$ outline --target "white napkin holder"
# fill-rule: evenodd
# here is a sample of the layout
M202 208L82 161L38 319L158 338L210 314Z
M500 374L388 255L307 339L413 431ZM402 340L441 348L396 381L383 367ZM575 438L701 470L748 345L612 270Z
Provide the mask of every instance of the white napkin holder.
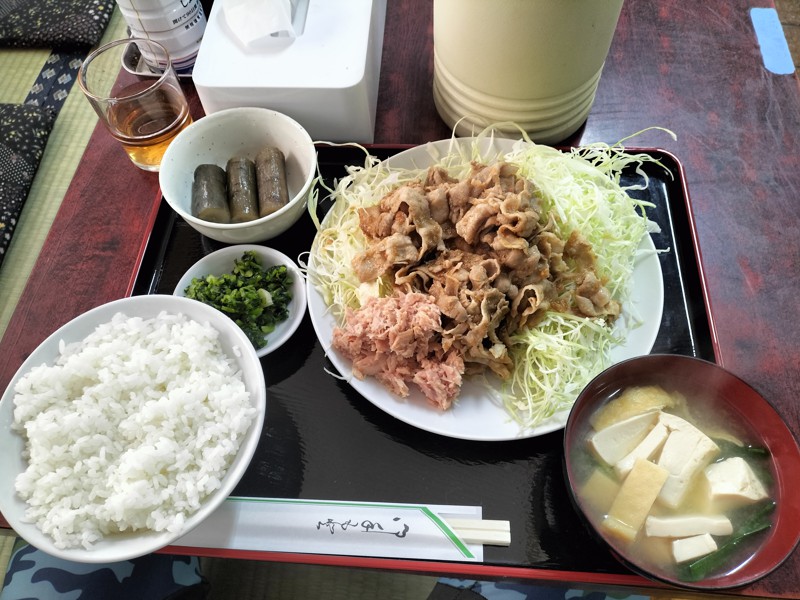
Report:
M283 20L279 31L249 30L238 35L231 30L225 15L225 0L217 0L212 6L192 76L200 101L207 114L234 107L248 106L265 107L287 114L303 125L315 141L372 143L374 139L376 109L387 0L282 0L291 4L292 18L291 25ZM266 0L227 0L239 9L249 1L257 4Z

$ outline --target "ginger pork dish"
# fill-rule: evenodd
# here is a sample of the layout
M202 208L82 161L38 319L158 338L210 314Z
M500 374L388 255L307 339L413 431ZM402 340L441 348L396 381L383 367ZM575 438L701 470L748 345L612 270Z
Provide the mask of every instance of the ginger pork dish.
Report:
M419 388L432 411L447 411L457 406L464 379L485 380L489 392L513 420L530 428L569 406L580 388L608 364L608 351L640 318L627 304L634 264L643 240L655 226L645 215L646 203L632 199L618 181L623 166L648 157L626 155L621 149L605 147L586 152L567 152L523 142L509 152L492 157L454 152L426 167L405 169L368 159L365 167L354 167L330 192L335 203L321 224L312 249L309 277L336 318L330 347L350 362L355 379L374 378L399 399Z

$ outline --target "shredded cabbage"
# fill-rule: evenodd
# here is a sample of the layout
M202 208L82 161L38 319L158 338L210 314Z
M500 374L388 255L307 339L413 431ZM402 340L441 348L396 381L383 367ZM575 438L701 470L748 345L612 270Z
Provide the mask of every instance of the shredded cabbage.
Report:
M503 383L499 392L507 412L524 428L535 427L562 410L570 408L576 397L590 380L608 366L608 349L619 341L604 319L583 317L550 311L536 327L524 330L515 335L510 352L514 365L511 378Z
M545 216L552 212L559 235L565 240L576 228L592 246L597 258L597 273L612 295L624 307L629 295L635 256L643 236L658 227L645 216L644 210L648 203L633 199L620 184L620 174L625 167L655 160L649 154L630 155L619 145L596 144L566 152L533 143L522 133L522 138L502 159L519 167L520 174L533 182ZM571 405L580 390L597 374L608 366L609 349L619 341L606 321L549 311L537 327L514 334L509 351L514 363L512 376L500 385L498 391L509 414L524 428L531 428ZM418 169L391 169L383 162L367 154L364 166L349 166L347 175L328 189L333 206L322 227L316 219L316 202L308 204L319 230L312 249L314 269L308 273L326 303L341 323L347 307L358 308L371 296L391 293L391 281L381 281L367 287L360 282L351 266L353 258L365 249L366 241L359 227L358 209L373 205L396 186L426 177L428 164ZM479 154L476 143L470 151L458 151L441 157L438 164L446 168L452 177L460 178L470 171L472 161L486 161Z
M391 171L375 157L367 154L365 166L348 166L348 175L335 183L335 187L328 189L330 198L335 202L326 217L324 229L317 219L317 203L309 201L309 210L317 225L318 230L312 250L314 258L314 270L310 273L325 302L341 322L346 307L359 308L369 296L382 295L390 290L386 282L379 282L373 286L366 286L360 282L351 266L353 258L366 248L366 240L359 226L358 209L375 204L396 185L418 178L420 173L403 174L398 171Z
M646 218L643 208L652 204L632 199L619 183L619 172L629 164L651 159L647 154L636 157L624 154L617 148L596 146L565 153L547 146L525 147L506 156L506 160L518 165L523 176L534 182L540 199L543 214L555 214L557 231L562 239L567 239L573 230L578 230L591 245L597 257L598 275L616 300L627 299L634 256L643 236L649 231L657 229L657 225ZM593 161L587 160L587 156L593 156Z

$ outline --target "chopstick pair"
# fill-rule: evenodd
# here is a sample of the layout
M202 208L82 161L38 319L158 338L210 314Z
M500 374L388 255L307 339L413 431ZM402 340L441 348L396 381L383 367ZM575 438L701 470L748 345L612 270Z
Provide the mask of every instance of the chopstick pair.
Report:
M487 520L456 518L446 518L448 524L461 539L466 543L506 546L510 545L511 540L510 527L510 522L501 520Z

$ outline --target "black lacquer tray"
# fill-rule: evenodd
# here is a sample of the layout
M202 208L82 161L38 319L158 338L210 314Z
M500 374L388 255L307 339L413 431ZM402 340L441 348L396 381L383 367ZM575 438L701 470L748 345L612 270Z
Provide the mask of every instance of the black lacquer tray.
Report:
M240 496L272 497L483 506L483 518L510 520L513 540L509 547L485 546L483 564L600 573L629 573L585 528L570 500L562 470L562 431L530 439L499 442L477 442L453 439L422 431L387 415L344 383L324 372L330 368L307 314L298 331L280 350L262 359L267 385L267 415L260 443L250 467L233 493ZM705 305L682 169L675 156L660 150L642 150L658 159L667 169L646 162L647 188L634 194L655 204L649 216L661 226L661 232L653 235L655 247L670 250L660 255L665 291L663 318L653 352L674 353L714 360L708 316ZM180 277L196 260L224 245L195 232L162 201L134 288L134 294L172 293ZM364 163L363 151L350 147L318 147L320 174L329 181L345 175L344 166ZM287 233L266 243L293 258L308 250L316 230L310 218L305 217ZM370 152L382 159L406 147L369 147ZM623 184L643 181L641 176L633 172L623 174Z

